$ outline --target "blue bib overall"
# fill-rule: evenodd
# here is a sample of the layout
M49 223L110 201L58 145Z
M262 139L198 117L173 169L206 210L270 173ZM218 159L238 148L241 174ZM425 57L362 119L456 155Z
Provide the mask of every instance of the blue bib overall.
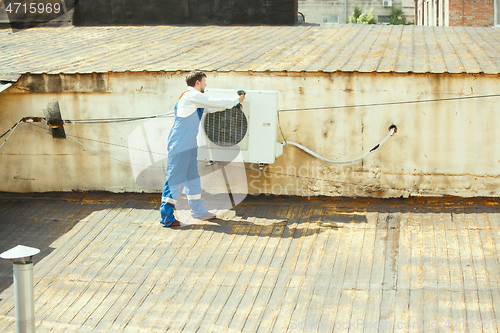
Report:
M165 183L162 193L162 199L160 209L161 218L160 223L166 227L171 225L176 219L174 216L174 207L184 188L186 193L191 211L191 215L196 218L201 217L209 211L203 205L204 201L201 198L201 183L198 171L197 162L197 137L199 129L199 124L203 113L203 109L199 108L189 116L184 118L178 116L177 111L179 101L174 108L175 119L174 124L169 134L167 144L168 157Z

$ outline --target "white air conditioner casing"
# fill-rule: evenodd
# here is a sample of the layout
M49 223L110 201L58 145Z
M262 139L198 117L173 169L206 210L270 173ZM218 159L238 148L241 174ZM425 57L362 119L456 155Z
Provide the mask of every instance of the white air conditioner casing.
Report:
M383 6L386 7L391 7L392 5L392 0L383 0Z
M198 137L198 159L208 161L221 161L232 162L237 155L241 154L244 162L253 163L272 164L283 152L283 145L277 142L277 125L278 91L265 91L247 90L242 109L231 109L214 112L205 112L201 119ZM237 90L225 89L206 89L204 93L215 98L232 99L237 96Z

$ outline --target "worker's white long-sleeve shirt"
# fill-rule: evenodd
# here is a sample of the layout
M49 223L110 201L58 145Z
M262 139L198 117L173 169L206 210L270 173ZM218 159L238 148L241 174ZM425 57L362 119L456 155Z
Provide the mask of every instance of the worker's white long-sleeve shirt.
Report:
M177 116L185 118L189 116L196 111L197 108L204 108L204 112L213 112L223 110L234 106L239 103L239 99L237 98L230 100L213 98L202 93L193 87L188 87L187 91L183 93L181 97L178 102L177 109Z

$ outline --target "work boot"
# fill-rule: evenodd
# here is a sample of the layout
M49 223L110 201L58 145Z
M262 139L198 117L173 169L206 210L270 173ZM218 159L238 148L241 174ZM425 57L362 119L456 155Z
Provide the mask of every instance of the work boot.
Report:
M208 212L206 214L196 219L203 220L203 221L206 220L210 220L216 217L216 214L215 214Z
M167 228L178 227L182 227L181 221L180 223L177 219L176 221L175 221L171 224L168 226L166 226L162 225L162 226Z

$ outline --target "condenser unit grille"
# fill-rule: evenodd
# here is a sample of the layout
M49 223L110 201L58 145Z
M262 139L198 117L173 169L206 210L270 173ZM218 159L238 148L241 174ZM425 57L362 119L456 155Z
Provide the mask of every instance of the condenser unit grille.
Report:
M209 140L220 147L228 147L233 146L241 142L247 133L248 127L248 122L246 116L243 112L240 107L233 107L232 109L228 109L221 111L206 114L203 126L206 135Z

